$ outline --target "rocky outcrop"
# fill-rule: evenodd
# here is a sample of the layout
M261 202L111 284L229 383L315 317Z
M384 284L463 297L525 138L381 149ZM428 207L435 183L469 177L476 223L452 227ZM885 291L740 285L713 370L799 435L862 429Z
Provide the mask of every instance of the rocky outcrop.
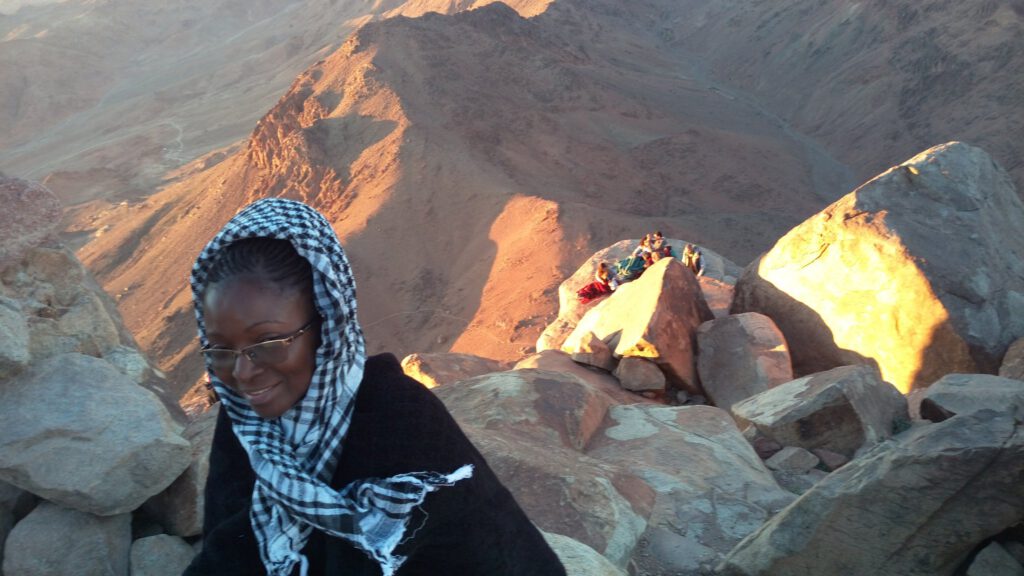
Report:
M849 457L862 448L889 438L896 428L909 424L909 417L906 400L892 385L881 380L873 367L859 365L838 368L783 384L733 405L733 413L739 418L752 423L760 433L786 446L799 446L807 449L825 448Z
M4 208L0 213L0 270L18 261L28 249L51 239L57 233L62 213L59 201L53 193L42 185L0 175L0 199Z
M944 377L925 390L921 400L920 411L921 417L936 422L942 421L956 415L962 415L981 410L1007 411L1024 419L1024 381L996 376L976 374L951 374Z
M638 562L654 570L707 567L792 497L778 487L727 414L712 407L671 407L644 401L625 404L616 399L639 399L610 382L592 383L568 373L526 368L488 375L437 388L434 392L441 398L530 516L545 531L568 536L600 552L619 569ZM547 351L529 362L551 364L569 358ZM680 557L669 552L681 545L701 550L699 557Z
M649 359L661 368L670 384L687 392L700 393L700 386L696 376L694 352L696 328L703 322L714 318L703 299L698 282L692 273L673 257L659 261L646 270L640 278L621 286L610 296L589 310L563 344L562 349L571 354L592 335L606 342L616 358L631 356Z
M1024 334L1024 207L1007 173L982 150L961 143L948 143L926 151L876 177L795 228L746 269L736 286L732 312L758 311L774 319L791 347L795 373L806 374L853 363L876 363L885 379L904 392L926 386L950 372L995 372L1009 344Z
M875 448L824 479L737 546L720 567L719 574L790 576L813 574L891 574L928 576L953 574L978 543L1019 522L1024 515L1024 483L1019 482L1024 470L1024 427L1009 414L983 411L949 419L941 423L918 426Z
M489 373L504 370L507 366L498 361L468 354L442 353L429 354L423 353L414 353L404 358L401 363L404 373L421 382L427 389Z
M55 199L45 188L0 177L0 205L5 206L0 227L0 336L5 344L0 354L0 419L5 425L0 441L0 539L3 543L3 573L10 575L55 574L128 574L128 552L131 541L131 512L172 483L190 462L190 444L180 436L185 418L158 370L153 368L124 327L111 300L54 234L61 215ZM70 542L75 546L53 546Z
M966 576L1024 576L1024 567L997 542L992 542L980 551L974 559L966 572Z
M785 338L769 317L757 313L741 313L701 324L697 332L698 357L697 366L702 386L709 400L715 405L727 411L736 403L793 379L790 356Z
M559 307L558 318L549 324L538 339L536 346L537 351L560 348L582 318L596 303L581 304L577 297L577 290L592 281L600 262L614 263L630 256L639 243L640 239L627 239L618 242L595 253L570 276L559 285ZM705 264L705 273L698 281L709 306L715 317L727 313L732 297L732 286L743 269L709 248L700 246ZM687 242L676 239L666 239L665 243L680 253Z

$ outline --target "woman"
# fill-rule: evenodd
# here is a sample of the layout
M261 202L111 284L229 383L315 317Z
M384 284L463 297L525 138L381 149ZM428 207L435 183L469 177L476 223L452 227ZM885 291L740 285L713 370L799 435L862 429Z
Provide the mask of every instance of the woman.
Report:
M600 262L596 272L594 281L584 286L577 291L578 300L582 303L588 303L593 300L612 292L618 287L618 281L614 274L606 262Z
M184 574L359 575L496 574L565 575L561 563L439 401L419 383L405 376L392 354L366 358L363 335L356 316L355 287L348 261L328 221L302 202L268 198L252 204L235 216L202 251L193 268L191 282L200 338L211 382L222 402L212 446L205 498L203 549Z

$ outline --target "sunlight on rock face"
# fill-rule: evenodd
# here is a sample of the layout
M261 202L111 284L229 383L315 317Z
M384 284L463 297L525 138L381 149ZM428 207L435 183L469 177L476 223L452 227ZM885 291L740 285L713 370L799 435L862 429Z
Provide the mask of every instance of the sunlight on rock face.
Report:
M771 317L782 331L793 353L794 373L804 375L843 365L865 363L877 365L884 379L903 392L926 387L948 373L994 372L1008 345L1024 330L1018 293L1024 280L1024 262L1020 257L1024 208L1008 175L981 149L955 142L934 147L876 177L791 230L746 271L736 286L732 313L755 311Z
M802 243L771 252L762 259L758 269L759 275L798 302L816 312L840 349L852 351L878 363L883 377L905 393L911 390L915 381L922 379L927 351L937 337L949 340L947 324L949 315L919 268L907 258L905 250L896 237L886 234L882 226L870 226L857 231L834 234L826 241L825 230L815 231L821 242L818 253L801 253ZM970 361L965 344L956 345L963 364ZM871 232L882 232L873 237Z

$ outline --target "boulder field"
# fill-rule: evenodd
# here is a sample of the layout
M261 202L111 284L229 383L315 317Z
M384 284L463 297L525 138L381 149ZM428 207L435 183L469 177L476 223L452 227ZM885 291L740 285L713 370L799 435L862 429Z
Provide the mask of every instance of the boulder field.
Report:
M599 262L625 258L637 243L626 239L593 255L559 288L561 312L539 339L535 351L512 366L465 354L412 355L402 365L443 401L575 576L882 574L1020 574L1024 569L1024 361L1024 209L1005 172L981 150L959 142L933 148L875 178L796 227L744 269L702 246L707 272L700 278L672 257L659 261L634 280L592 303L577 303L574 291L591 280ZM150 366L93 280L47 226L60 208L43 187L5 178L0 184L1 203L18 206L31 228L0 227L0 308L0 412L6 425L0 440L0 536L3 574L178 574L202 542L202 495L216 406L188 417L167 394L162 374ZM80 545L55 548L54 538Z

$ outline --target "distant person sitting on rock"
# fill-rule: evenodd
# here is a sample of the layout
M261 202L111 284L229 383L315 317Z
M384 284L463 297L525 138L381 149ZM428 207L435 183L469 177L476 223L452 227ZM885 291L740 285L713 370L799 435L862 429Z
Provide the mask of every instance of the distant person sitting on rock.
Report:
M641 257L645 253L650 253L651 249L651 238L650 234L646 234L641 240L639 246L635 248L632 254L633 257Z
M615 265L615 271L619 283L631 281L639 277L645 268L645 259L640 255L635 255L619 260Z
M688 243L685 247L683 252L682 259L683 264L689 268L698 277L704 275L704 262L700 249L694 245Z
M577 293L578 298L581 303L588 303L593 300L612 292L618 287L618 281L607 262L600 262L595 275L595 280L581 288Z
M243 209L207 244L192 269L191 284L205 366L221 403L209 459L202 549L185 571L185 576L226 574L404 576L474 574L563 576L567 573L552 550L436 396L404 373L393 354L366 357L363 334L356 315L355 286L348 261L328 220L304 203L274 198L259 201Z
M653 233L650 246L653 252L658 252L663 250L664 244L664 238L662 232L659 230Z

